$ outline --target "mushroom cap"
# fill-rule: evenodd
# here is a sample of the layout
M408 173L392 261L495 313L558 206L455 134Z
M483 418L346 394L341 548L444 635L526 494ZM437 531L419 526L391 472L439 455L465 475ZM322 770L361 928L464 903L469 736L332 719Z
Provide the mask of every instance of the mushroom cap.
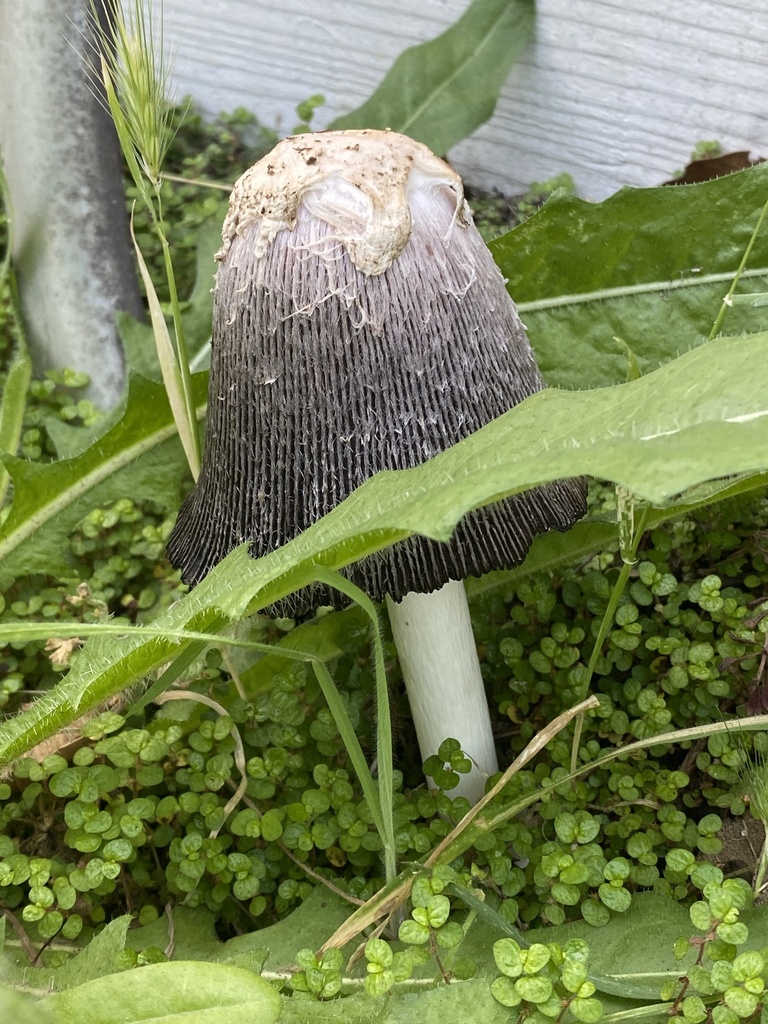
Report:
M236 545L248 540L256 558L296 537L378 471L415 467L469 435L544 386L522 323L499 271L473 223L457 173L422 145L393 132L350 131L288 137L236 183L225 225L216 278L207 428L201 477L183 505L167 549L186 582L195 584ZM552 528L564 531L585 513L585 481L576 478L541 486L467 514L446 544L415 535L346 568L343 572L376 600L435 590L447 582L521 564L534 537ZM306 589L280 603L279 613L299 614L320 603L340 603L339 595L320 586Z

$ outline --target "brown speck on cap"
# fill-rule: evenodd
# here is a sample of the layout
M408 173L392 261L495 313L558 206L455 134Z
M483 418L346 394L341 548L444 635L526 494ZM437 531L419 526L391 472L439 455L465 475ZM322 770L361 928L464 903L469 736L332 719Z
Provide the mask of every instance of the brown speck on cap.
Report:
M415 467L454 444L545 386L515 307L488 250L471 221L458 175L423 146L395 133L367 131L299 135L302 152L310 150L316 162L310 167L289 138L235 185L216 280L208 418L201 476L182 508L167 549L186 582L195 584L234 547L246 540L257 558L299 535L378 471ZM585 482L577 478L539 487L466 515L446 545L415 536L346 568L345 573L376 600L435 590L447 582L521 564L534 537L550 529L565 530L585 514ZM281 602L280 613L299 614L320 603L338 603L338 595L318 586Z

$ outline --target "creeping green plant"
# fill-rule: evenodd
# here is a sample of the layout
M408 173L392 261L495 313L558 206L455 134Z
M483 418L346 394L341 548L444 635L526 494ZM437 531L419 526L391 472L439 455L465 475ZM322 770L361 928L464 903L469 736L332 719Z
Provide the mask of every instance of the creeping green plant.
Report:
M417 469L377 476L302 536L257 562L240 546L186 595L163 558L163 547L195 456L207 385L205 372L189 374L190 355L202 366L210 316L211 237L202 242L197 283L186 298L177 294L169 219L184 206L163 182L163 155L179 149L183 170L194 169L184 138L156 125L161 149L141 138L122 104L140 70L127 35L119 34L114 62L100 69L142 211L136 237L155 246L142 265L160 355L146 354L147 328L122 322L133 376L122 406L103 418L73 393L83 380L64 375L32 383L8 259L3 260L1 458L0 586L2 662L0 744L0 931L5 945L0 1006L23 1021L28 1009L109 1024L114 1007L132 1021L205 1013L207 1021L329 1019L336 999L345 1018L444 1016L457 1007L538 1022L675 1017L716 1024L755 1019L764 1012L768 934L748 903L765 886L765 850L753 879L728 878L722 835L747 810L765 822L763 765L765 716L759 699L767 631L768 338L759 283L768 271L766 166L686 189L626 191L599 205L559 190L531 219L491 244L552 388L537 394L466 441ZM468 585L505 768L474 808L449 790L470 764L456 741L447 740L425 768L438 790L425 790L409 752L409 722L385 673L394 658L376 608L337 574L346 564L415 533L444 541L467 511L542 483L581 473L595 478L588 519L565 535L540 537L523 566ZM458 27L403 59L349 123L392 125L444 150L486 116L531 24L532 4L474 0ZM259 610L317 578L332 582L358 606L305 623L266 621ZM215 145L198 163L201 178L233 170ZM245 153L241 114L223 128ZM296 111L305 126L319 104L314 96ZM181 262L189 285L193 260Z

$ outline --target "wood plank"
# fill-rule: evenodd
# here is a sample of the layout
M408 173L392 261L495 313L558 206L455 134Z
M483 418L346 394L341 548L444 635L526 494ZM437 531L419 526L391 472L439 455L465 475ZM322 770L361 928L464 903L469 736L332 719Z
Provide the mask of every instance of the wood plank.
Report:
M511 75L492 120L450 154L457 167L474 183L515 192L530 183L569 170L582 194L599 200L624 184L649 185L663 180L684 164L697 141L716 138L728 149L749 148L768 156L764 99L768 91L768 5L742 0L538 0L535 43ZM317 115L318 128L364 101L405 46L431 38L462 14L466 0L428 0L417 5L408 1L326 0L320 14L316 0L165 0L165 32L175 51L175 79L181 93L191 92L207 114L244 104L265 123L290 132L296 103L320 91L328 103Z

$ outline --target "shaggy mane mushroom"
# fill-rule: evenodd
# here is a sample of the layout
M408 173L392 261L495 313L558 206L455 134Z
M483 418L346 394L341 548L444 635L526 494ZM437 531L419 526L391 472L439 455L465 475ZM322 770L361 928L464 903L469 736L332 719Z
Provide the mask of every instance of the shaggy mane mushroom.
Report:
M256 558L297 537L377 471L415 467L464 438L544 386L519 316L501 275L473 223L458 175L423 145L391 131L345 131L302 135L286 139L237 181L225 222L216 283L208 417L201 477L184 504L169 543L169 555L187 583L195 584L236 545L248 540ZM376 601L386 600L423 758L433 754L446 736L457 738L476 766L455 791L476 799L498 764L462 580L522 563L535 536L550 529L565 530L585 513L585 482L570 480L539 487L466 515L447 544L415 536L349 566L344 573ZM340 604L340 595L319 584L291 596L274 609L281 614L303 614L322 603Z

